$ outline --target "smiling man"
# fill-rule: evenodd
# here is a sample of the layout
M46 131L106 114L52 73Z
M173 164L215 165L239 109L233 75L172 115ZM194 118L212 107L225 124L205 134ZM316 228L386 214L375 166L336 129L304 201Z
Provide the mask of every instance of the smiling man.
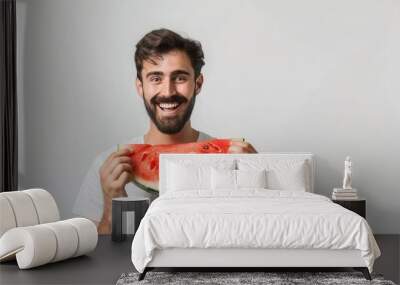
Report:
M170 30L164 29L158 29L147 34L136 44L135 61L137 73L136 86L138 93L143 99L144 106L150 118L150 125L146 134L130 139L122 144L167 144L186 143L213 139L208 135L191 127L190 118L195 104L196 98L200 92L204 80L201 71L204 64L204 56L201 45L198 41L185 38ZM125 148L116 151L116 147L112 147L99 155L92 164L85 178L75 203L73 213L90 219L97 223L99 234L109 234L111 230L111 206L112 198L116 197L131 196L155 198L132 183L132 167L129 155L132 150ZM250 143L242 142L234 142L234 146L230 148L233 152L244 153L256 152Z
M169 143L192 142L196 140L200 133L191 127L190 118L196 99L196 95L200 92L203 82L203 76L200 72L204 62L204 57L200 43L182 38L178 35L168 30L158 30L150 33L143 38L137 45L135 60L137 71L136 85L139 95L143 97L143 101L147 112L151 120L149 132L145 136L145 142L150 144Z

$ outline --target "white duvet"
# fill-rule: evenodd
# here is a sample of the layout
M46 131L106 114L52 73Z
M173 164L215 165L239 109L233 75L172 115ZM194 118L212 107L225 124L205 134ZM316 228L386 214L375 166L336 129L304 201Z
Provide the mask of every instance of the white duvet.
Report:
M152 259L154 250L168 248L270 248L335 249L359 249L367 267L372 272L374 260L381 254L368 223L360 216L334 203L326 197L306 192L253 189L242 189L234 191L220 191L216 193L200 192L195 190L166 193L153 202L141 222L132 244L132 261L136 269L141 273Z

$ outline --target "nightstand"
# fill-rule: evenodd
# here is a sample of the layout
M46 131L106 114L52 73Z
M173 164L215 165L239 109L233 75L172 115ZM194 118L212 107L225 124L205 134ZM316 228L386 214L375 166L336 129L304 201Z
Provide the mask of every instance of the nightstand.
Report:
M338 204L347 209L352 211L356 213L364 218L366 218L366 199L364 199L358 198L360 199L352 200L338 200L332 199L333 202Z
M150 198L134 197L120 197L118 198L112 198L112 241L122 241L126 239L127 235L134 235L136 231L150 204ZM133 219L129 219L128 217L133 217Z

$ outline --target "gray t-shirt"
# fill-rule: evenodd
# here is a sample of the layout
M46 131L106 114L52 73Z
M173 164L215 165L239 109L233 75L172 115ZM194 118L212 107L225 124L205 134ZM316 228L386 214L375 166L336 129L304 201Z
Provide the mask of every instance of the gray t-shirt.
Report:
M99 222L101 219L103 211L103 195L101 187L99 171L104 162L111 153L117 150L117 146L114 146L99 154L92 163L88 172L87 173L81 186L73 208L73 213L81 217L84 217ZM125 189L128 196L154 198L152 194L144 191L131 182L131 183L126 184ZM122 144L144 144L144 137L140 136L131 139ZM198 141L208 140L213 138L207 134L200 132L199 134Z

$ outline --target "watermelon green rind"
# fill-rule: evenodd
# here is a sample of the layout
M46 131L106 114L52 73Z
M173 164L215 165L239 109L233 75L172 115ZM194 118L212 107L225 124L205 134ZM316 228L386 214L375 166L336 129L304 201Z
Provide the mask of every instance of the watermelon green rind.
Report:
M158 196L159 192L159 191L144 185L135 180L132 180L133 183L141 189L151 194L157 194Z

